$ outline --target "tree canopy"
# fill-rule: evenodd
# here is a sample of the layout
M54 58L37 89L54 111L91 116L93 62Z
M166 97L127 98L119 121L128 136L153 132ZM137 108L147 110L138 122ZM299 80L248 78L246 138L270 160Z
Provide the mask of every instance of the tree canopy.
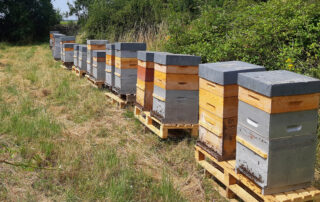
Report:
M0 41L21 42L29 42L34 41L43 40L48 38L48 34L50 30L50 26L54 25L60 22L61 18L58 12L54 10L51 0L0 0Z

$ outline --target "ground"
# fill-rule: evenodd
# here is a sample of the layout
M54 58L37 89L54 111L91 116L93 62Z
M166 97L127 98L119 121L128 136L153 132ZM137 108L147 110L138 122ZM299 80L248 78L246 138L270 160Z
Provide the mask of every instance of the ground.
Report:
M53 60L48 44L44 44L24 46L13 46L0 43L0 197L0 201L138 201L226 201L215 191L210 179L204 178L203 171L196 163L194 159L194 149L195 139L189 137L165 140L161 140L155 135L145 130L139 122L133 116L132 109L122 110L116 108L105 97L103 91L92 88L86 80L78 78L72 73L60 68L60 63ZM317 164L316 179L316 186L319 186L319 164Z

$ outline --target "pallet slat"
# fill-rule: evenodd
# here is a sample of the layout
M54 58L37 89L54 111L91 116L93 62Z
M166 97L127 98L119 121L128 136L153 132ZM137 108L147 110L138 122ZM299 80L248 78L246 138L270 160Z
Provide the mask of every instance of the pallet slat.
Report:
M205 171L211 174L215 179L219 181L226 186L227 196L233 194L245 201L251 202L252 201L280 202L303 202L312 200L316 201L320 201L320 190L313 187L306 188L288 192L275 194L271 195L261 195L261 188L241 173L235 173L235 160L225 161L218 161L212 156L202 148L197 145L195 148L195 157L198 164L203 167ZM211 163L208 161L210 159Z
M191 130L191 134L194 138L198 136L198 124L164 124L154 117L151 116L150 112L144 111L142 111L139 107L135 106L134 112L134 116L149 129L156 134L161 138L164 139L168 137L168 130L182 129L186 129ZM155 123L159 125L155 127Z

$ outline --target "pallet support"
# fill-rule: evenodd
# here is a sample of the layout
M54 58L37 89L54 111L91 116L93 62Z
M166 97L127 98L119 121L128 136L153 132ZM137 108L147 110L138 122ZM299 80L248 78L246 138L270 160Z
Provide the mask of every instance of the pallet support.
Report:
M144 111L142 111L139 107L135 106L134 111L134 116L150 130L159 136L160 138L164 139L168 138L169 130L182 130L186 129L187 130L191 130L191 134L194 138L198 136L198 124L164 124L154 117L150 116L150 112Z
M261 188L241 173L235 173L235 160L223 161L218 161L212 156L202 148L197 145L195 148L195 158L197 162L200 166L204 168L206 176L210 174L212 176L226 187L224 196L229 199L233 198L236 196L245 201L252 202L256 201L275 202L303 202L313 200L320 201L320 190L313 187L287 192L277 194L267 195L262 195Z

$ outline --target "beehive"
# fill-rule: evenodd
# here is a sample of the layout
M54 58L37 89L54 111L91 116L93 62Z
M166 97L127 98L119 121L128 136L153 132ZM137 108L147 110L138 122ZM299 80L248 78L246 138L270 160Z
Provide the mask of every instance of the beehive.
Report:
M50 41L49 39L50 44L50 48L54 47L53 46L53 34L57 34L60 32L58 31L50 31Z
M115 68L115 44L107 44L106 49L106 67L105 72L106 70L106 79L105 83L107 87L108 86L112 88L114 87L115 75L114 76Z
M76 44L74 45L74 49L73 62L75 67L78 68L79 58L79 47L82 45L78 44Z
M113 89L120 94L134 94L136 93L137 71L137 62L138 64L137 55L137 51L142 50L146 50L146 44L144 43L115 43L115 50L116 48L115 57L115 84Z
M65 36L66 35L60 34L53 34L54 38L54 42L53 40L54 45L52 53L55 60L60 60L61 58L61 48L60 44L61 38Z
M96 50L106 50L106 44L108 44L108 40L87 40L87 74L92 75L93 73L93 69L92 65L93 61L93 51Z
M63 62L65 66L70 67L68 68L72 67L74 60L73 55L74 57L74 47L75 43L64 43L62 48L63 50L62 58L62 62Z
M60 52L61 58L62 60L63 52L64 48L63 50L63 44L66 43L75 43L75 36L64 36L60 38L60 45L61 49L60 47L61 54Z
M79 70L86 71L87 69L87 45L80 45L79 48L79 60L78 62Z
M101 81L105 82L105 78L106 74L105 75L106 63L106 51L93 51L93 76L96 81Z
M144 51L138 51L138 56L137 54L138 61L137 76L137 80L136 89L137 87L136 96L136 103L145 111L151 111L152 107L153 100L152 93L153 95L154 81L154 53L156 52Z
M158 119L163 123L182 124L194 124L198 123L199 83L198 70L198 66L201 61L201 58L197 56L173 54L167 53L154 53L154 85L152 115Z
M239 172L243 173L257 184L262 187L263 194L270 194L299 189L308 187L313 179L317 137L317 111L319 104L320 80L286 71L270 71L268 72L260 72L239 74L238 83L240 85L239 92L239 107L237 137L236 168Z
M265 68L260 66L238 61L230 61L228 62L220 62L216 63L200 64L199 69L199 75L200 79L199 83L200 87L199 92L199 142L203 143L206 148L210 149L211 154L213 154L217 160L229 160L235 158L236 146L237 117L238 111L238 91L237 78L239 72L265 71Z

